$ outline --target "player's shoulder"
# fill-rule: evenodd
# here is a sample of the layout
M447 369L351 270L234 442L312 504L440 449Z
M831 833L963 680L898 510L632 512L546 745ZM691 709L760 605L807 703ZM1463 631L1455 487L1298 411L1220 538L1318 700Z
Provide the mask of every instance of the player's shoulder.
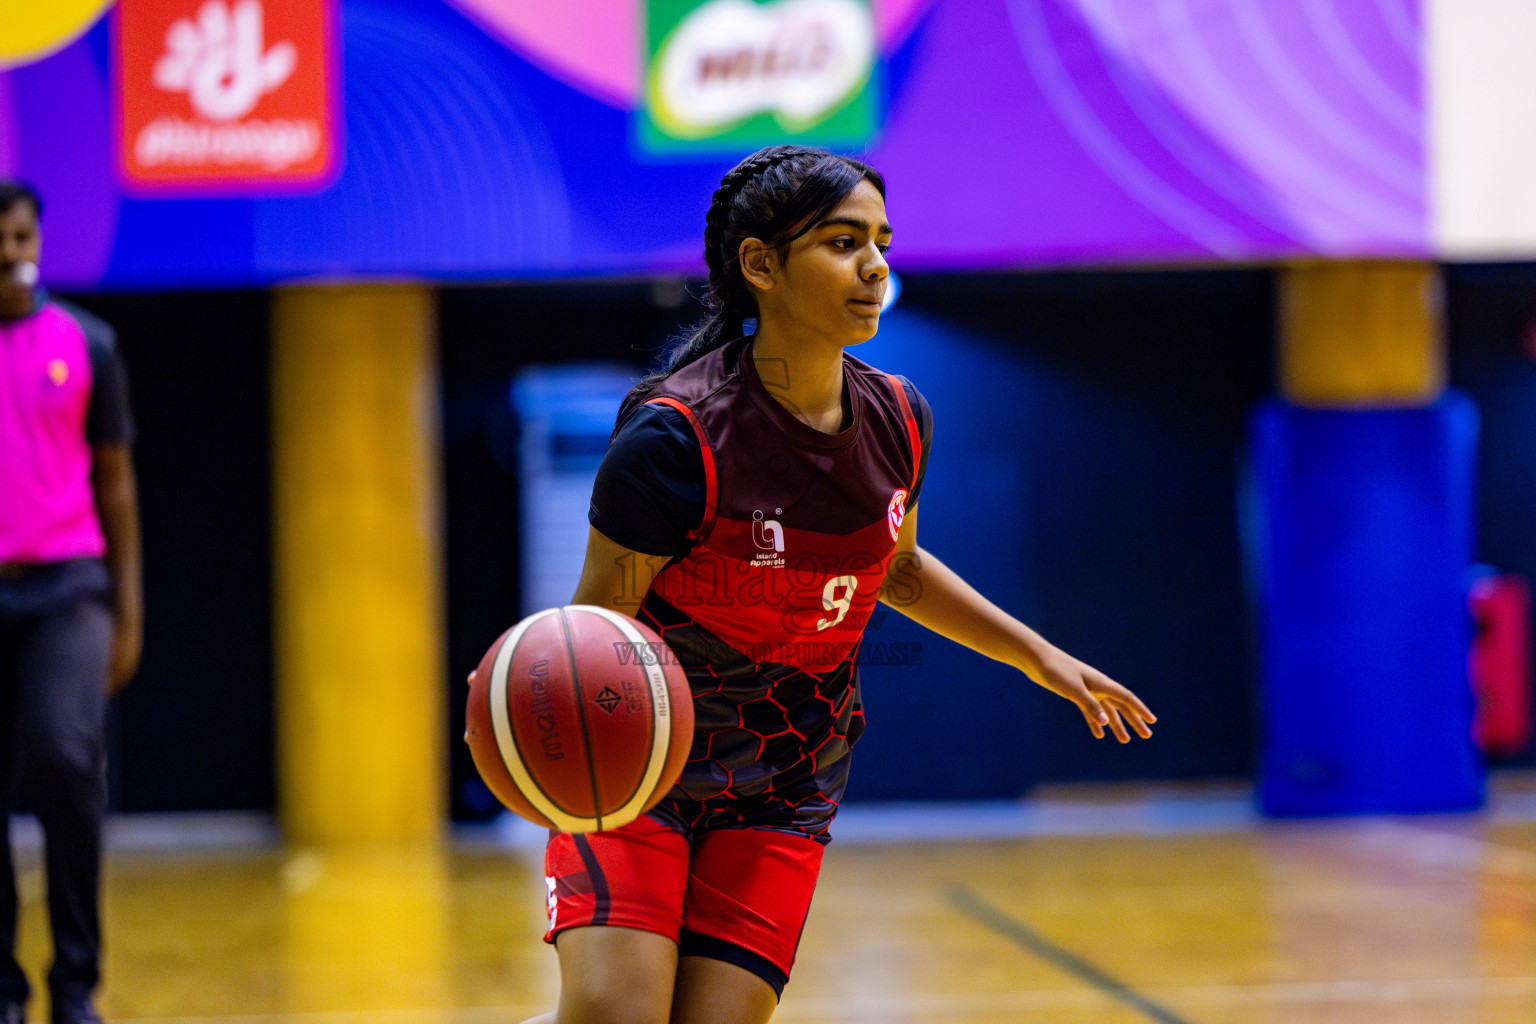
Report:
M908 401L916 412L920 406L926 410L927 403L916 385L904 375L883 370L866 363L849 353L844 352L845 370L869 382L876 387L888 393L890 389L890 383L893 379L903 390Z
M716 347L670 374L658 384L651 394L652 398L671 398L693 409L699 409L723 394L737 377L742 356L747 347L748 338L741 338Z
M915 391L915 387L909 379L903 375L876 367L860 359L850 352L844 351L844 363L846 371L867 378L889 380L893 378L902 383L905 388Z
M685 414L669 401L659 400L668 396L651 396L640 401L624 417L617 427L614 437L626 436L630 437L651 435L664 436L674 435L692 437L692 432Z
M616 464L661 464L690 463L699 459L702 447L692 425L682 411L666 401L643 400L623 415L610 440L606 460Z
M117 347L117 336L115 330L105 320L73 303L49 293L45 304L52 306L78 324L87 341L93 362L98 363L115 355Z

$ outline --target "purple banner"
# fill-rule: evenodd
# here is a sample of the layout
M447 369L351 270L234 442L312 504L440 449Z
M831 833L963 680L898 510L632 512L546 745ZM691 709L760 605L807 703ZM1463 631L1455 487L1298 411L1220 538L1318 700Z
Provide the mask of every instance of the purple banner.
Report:
M898 269L985 269L1063 265L1255 260L1295 256L1388 257L1429 255L1420 0L878 0L869 9L876 57L864 85L863 151L888 176ZM643 0L574 0L545 6L502 0L338 0L338 146L334 172L307 191L243 186L204 196L126 188L117 107L123 83L149 97L165 85L121 66L114 45L115 13L51 56L0 72L0 172L27 176L47 199L45 278L58 286L138 288L261 284L302 276L416 275L453 280L696 270L704 207L722 171L743 154L729 149L660 155L636 141L647 62ZM733 24L729 54L710 54L704 15L723 23L749 0L700 0L700 19L682 19L702 61L765 75L797 66L780 52L754 50L752 31L814 30L818 0L761 0ZM235 24L256 0L185 0L184 18ZM274 16L262 46L281 53L284 30ZM281 104L290 78L273 79L270 103Z

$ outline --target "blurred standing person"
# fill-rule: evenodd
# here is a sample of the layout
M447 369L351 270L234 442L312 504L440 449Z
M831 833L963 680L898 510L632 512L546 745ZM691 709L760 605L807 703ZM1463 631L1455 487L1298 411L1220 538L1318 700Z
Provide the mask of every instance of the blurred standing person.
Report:
M48 977L52 1024L89 1024L100 1021L91 1000L99 979L101 835L106 802L105 716L108 698L131 679L139 660L142 637L142 594L136 484L131 461L132 424L125 374L112 329L94 316L55 300L38 286L42 203L32 188L0 179L0 814L7 823L14 793L37 815L44 833L48 908L55 953ZM15 956L18 902L9 837L0 847L0 1024L22 1024L30 988Z

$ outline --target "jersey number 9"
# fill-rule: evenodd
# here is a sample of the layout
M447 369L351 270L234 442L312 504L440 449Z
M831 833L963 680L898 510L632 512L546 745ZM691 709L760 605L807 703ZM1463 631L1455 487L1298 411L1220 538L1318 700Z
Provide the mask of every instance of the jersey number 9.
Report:
M822 631L838 625L847 615L851 607L853 596L857 587L857 577L848 575L831 578L823 588L822 601L824 610L829 613L836 612L835 617L818 619L817 630Z

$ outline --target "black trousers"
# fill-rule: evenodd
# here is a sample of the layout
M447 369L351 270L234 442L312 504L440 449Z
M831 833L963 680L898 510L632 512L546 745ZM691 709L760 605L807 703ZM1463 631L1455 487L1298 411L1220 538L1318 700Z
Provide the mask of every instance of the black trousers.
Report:
M55 957L47 979L54 995L89 993L99 981L101 835L106 806L105 688L113 629L107 572L98 560L78 560L29 569L20 579L0 579L0 822L7 825L6 841L0 844L0 1002L24 1002L31 989L15 958L18 899L8 826L10 812L20 807L34 812L44 832L47 894Z

